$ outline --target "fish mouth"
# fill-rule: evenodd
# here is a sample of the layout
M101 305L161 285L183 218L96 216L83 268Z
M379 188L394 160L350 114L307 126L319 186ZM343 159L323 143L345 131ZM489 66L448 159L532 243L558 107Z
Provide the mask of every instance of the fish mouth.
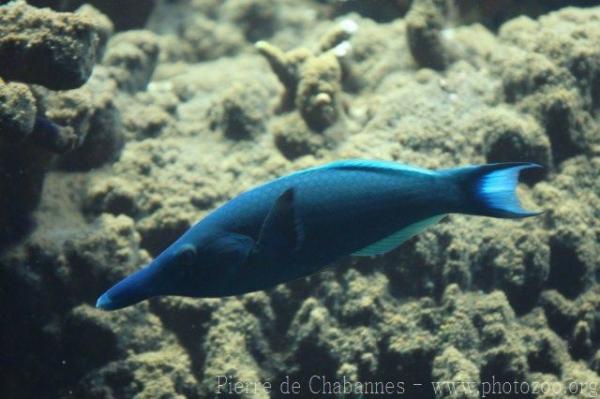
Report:
M131 291L123 292L118 295L114 295L113 293L115 289L121 289L117 285L106 292L99 297L96 302L96 308L108 311L117 310L133 305L151 297L151 295L148 295Z
M97 299L96 308L109 311L123 308L132 305L160 294L159 286L160 278L158 271L157 263L153 263L126 277L105 292Z
M120 308L116 302L112 300L108 293L104 293L104 294L100 296L96 302L96 308L104 310L115 310Z

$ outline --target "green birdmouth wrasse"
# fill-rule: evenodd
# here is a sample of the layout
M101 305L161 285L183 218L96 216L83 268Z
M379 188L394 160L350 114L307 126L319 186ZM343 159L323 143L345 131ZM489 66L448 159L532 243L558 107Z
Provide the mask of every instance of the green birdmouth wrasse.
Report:
M463 167L434 171L388 162L364 160L345 160L293 173L244 192L212 212L193 226L148 265L112 287L97 300L97 308L109 310L122 308L154 296L173 295L196 297L223 297L261 290L314 273L346 255L369 256L384 254L450 213L456 213L503 218L521 218L540 214L522 209L515 192L521 170L541 167L531 163L505 163Z

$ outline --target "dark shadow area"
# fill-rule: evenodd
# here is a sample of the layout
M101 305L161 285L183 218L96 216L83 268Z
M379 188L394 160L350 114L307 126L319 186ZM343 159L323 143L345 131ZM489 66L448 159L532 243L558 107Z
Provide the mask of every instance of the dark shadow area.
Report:
M547 286L555 289L568 298L572 299L576 297L579 293L583 291L586 284L586 270L585 265L578 258L573 248L569 247L559 240L551 240L551 264L550 274L548 279Z
M375 375L377 376L374 380L389 382L400 385L395 387L394 394L384 395L388 397L403 397L421 399L430 399L437 398L430 382L434 380L431 374L434 353L429 348L423 347L418 350L413 351L410 355L410 360L398 354L387 353L388 344L385 340L380 343L381 357L378 370Z
M113 334L98 334L96 329L92 331L80 326L72 326L66 334L62 330L63 317L69 306L69 297L64 294L64 287L52 273L58 268L53 257L45 253L33 251L25 264L17 265L0 261L0 317L2 317L2 338L0 342L0 383L3 397L10 398L43 397L48 398L61 397L83 377L87 371L104 363L116 355L107 349L115 346L109 342Z
M113 23L117 31L140 28L144 27L155 5L155 0L53 0L28 0L28 3L37 7L49 7L57 11L73 11L84 4L90 4L108 16ZM1 4L7 1L0 1Z
M493 31L497 31L502 24L508 20L523 15L533 18L536 18L541 15L566 7L591 7L600 5L599 0L552 0L548 1L528 0L456 0L461 22L467 24L477 22L481 23Z
M348 0L346 1L321 1L331 5L330 13L332 18L342 15L354 12L364 17L369 18L375 21L385 23L404 16L410 7L411 0L372 0L368 1L360 0Z

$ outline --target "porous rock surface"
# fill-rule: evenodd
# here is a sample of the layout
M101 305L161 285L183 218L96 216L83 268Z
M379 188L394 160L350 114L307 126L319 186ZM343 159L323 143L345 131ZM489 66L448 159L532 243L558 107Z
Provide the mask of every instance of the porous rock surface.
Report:
M88 79L95 63L98 38L92 19L83 14L59 13L46 9L39 9L29 6L23 1L15 1L4 5L0 14L0 76L10 80L40 84L54 90L72 89L81 86Z

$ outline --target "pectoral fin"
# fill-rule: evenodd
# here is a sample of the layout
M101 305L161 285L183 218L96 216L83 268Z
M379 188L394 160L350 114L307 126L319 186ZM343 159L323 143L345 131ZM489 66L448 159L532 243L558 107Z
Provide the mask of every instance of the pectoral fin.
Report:
M288 254L301 248L304 237L304 233L302 223L298 218L295 206L295 192L293 188L289 188L278 197L265 219L263 223L257 244L257 249L261 254L272 257Z

